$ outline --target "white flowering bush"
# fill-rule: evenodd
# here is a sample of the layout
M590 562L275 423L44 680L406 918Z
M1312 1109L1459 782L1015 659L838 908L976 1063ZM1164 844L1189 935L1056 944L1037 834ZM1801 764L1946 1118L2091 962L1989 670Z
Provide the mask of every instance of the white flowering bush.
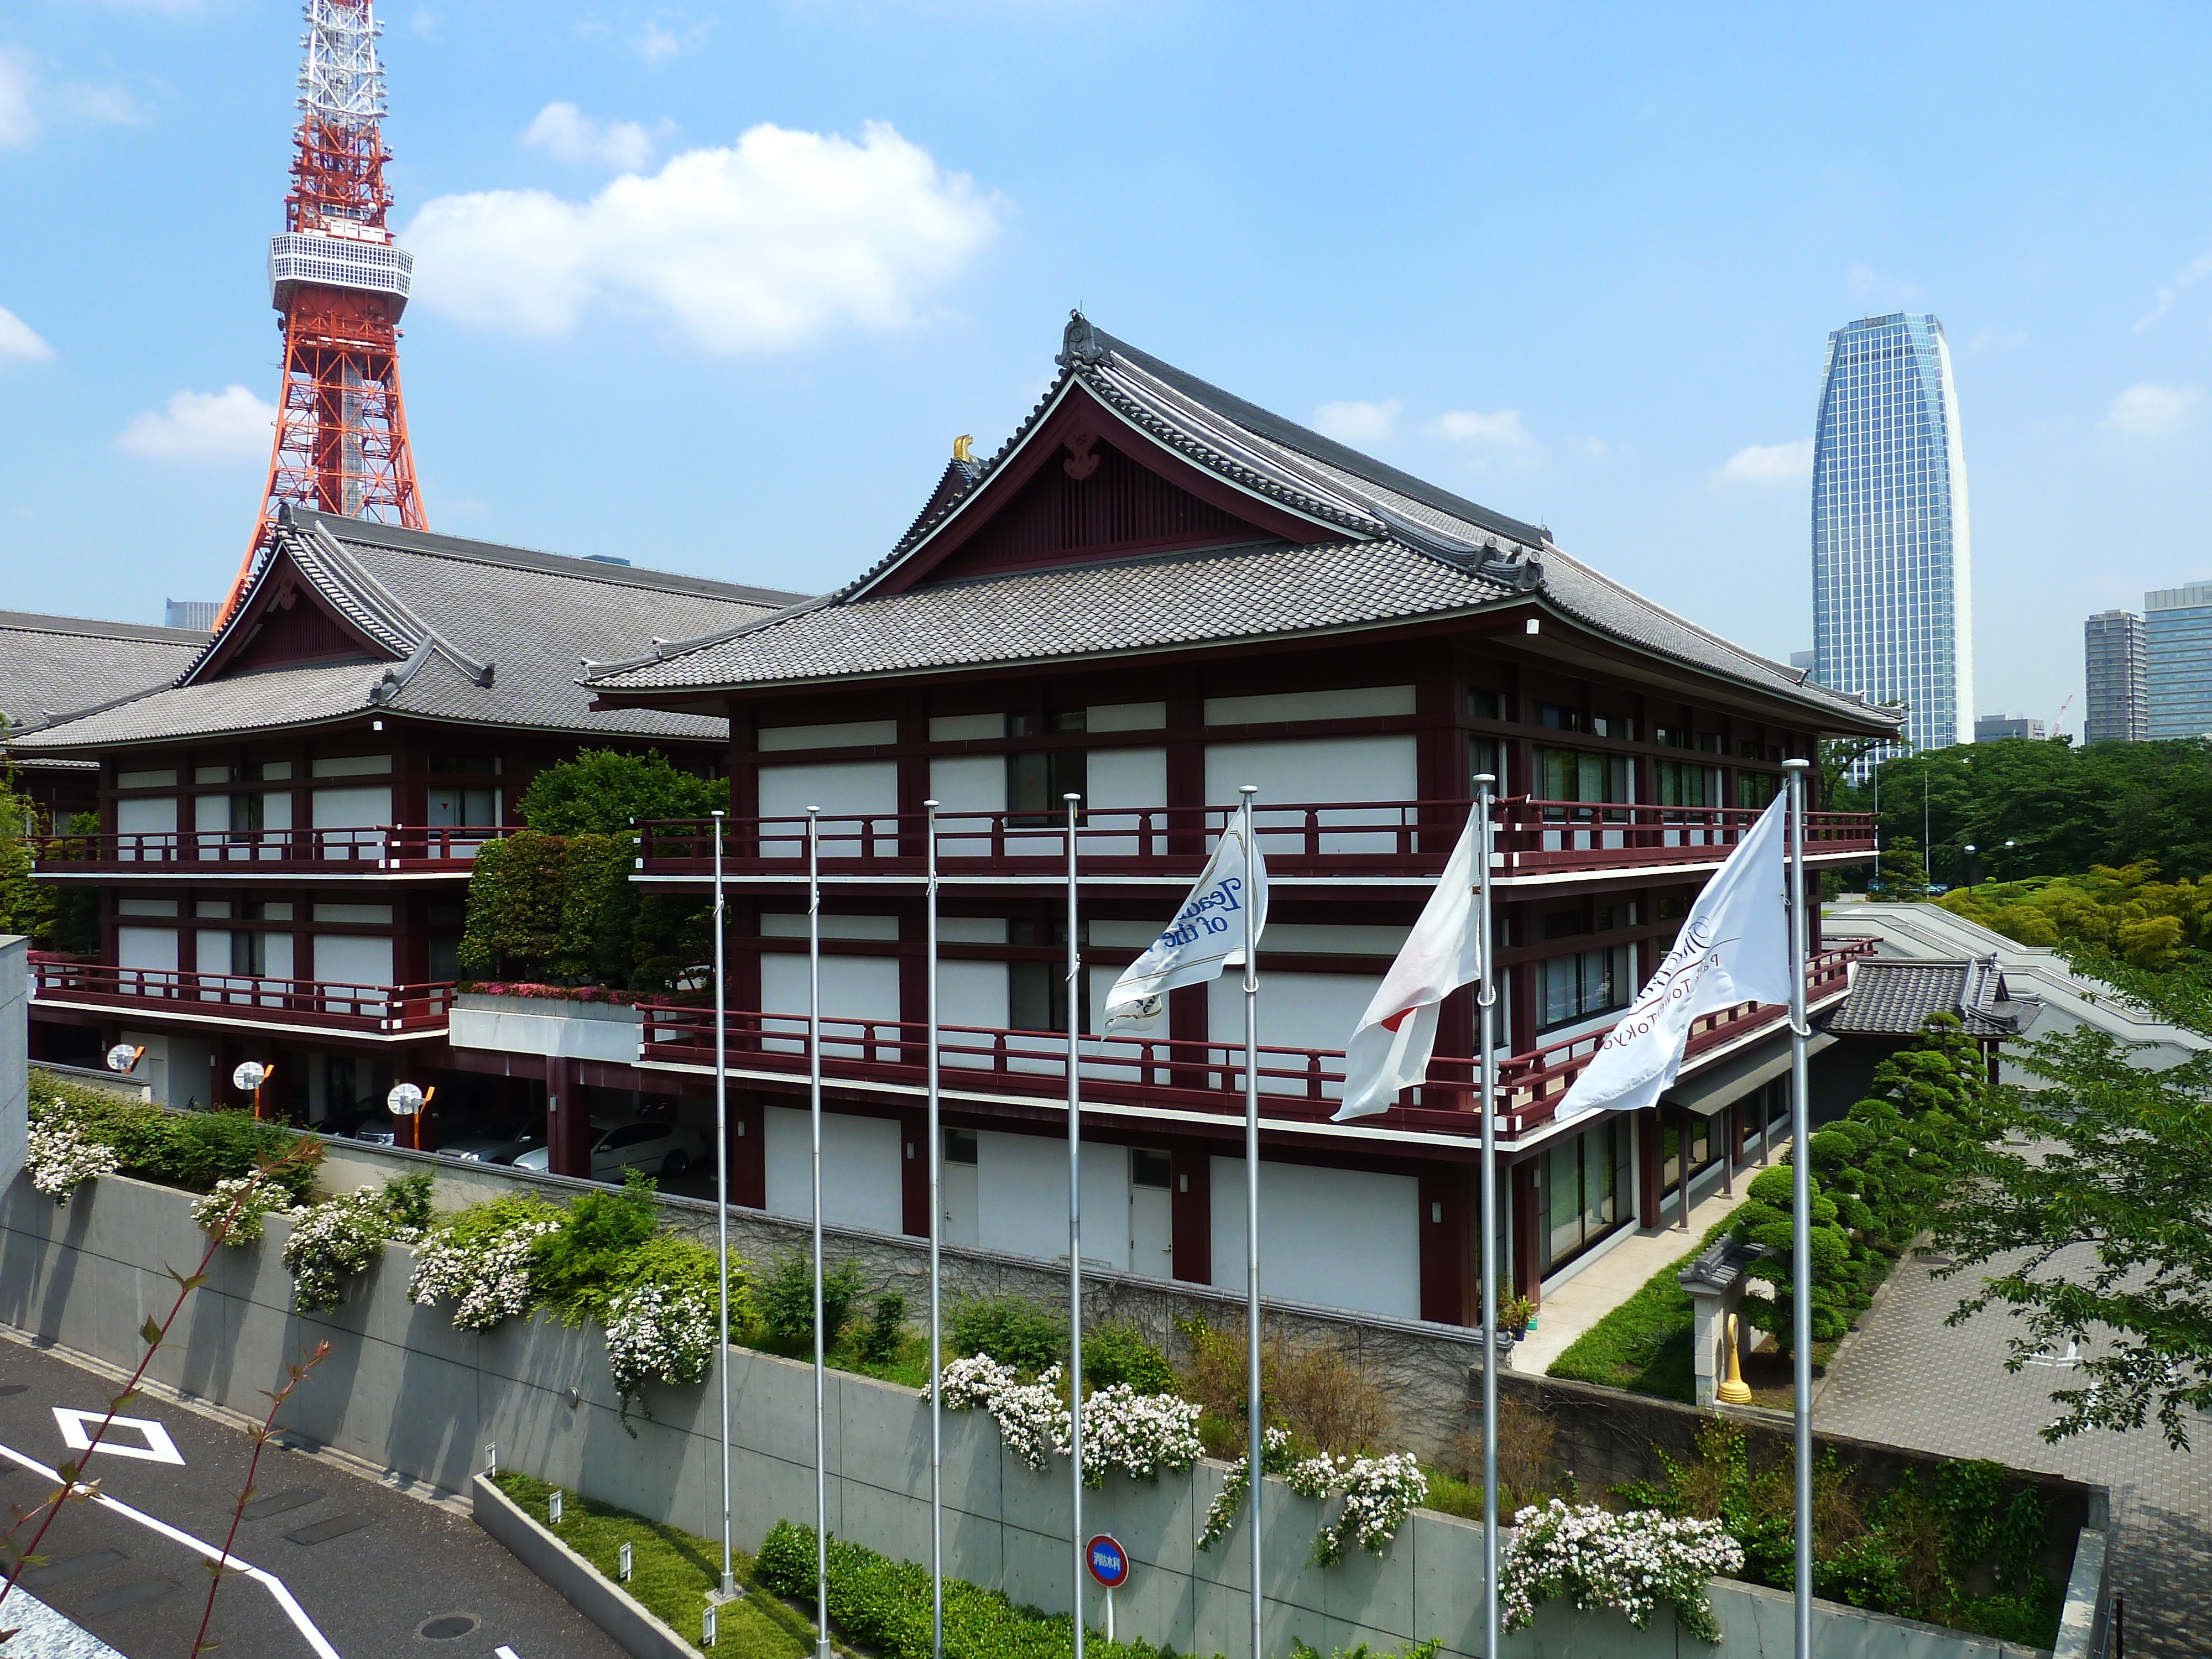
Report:
M641 1395L646 1382L682 1386L703 1382L712 1367L718 1340L716 1314L709 1297L696 1291L648 1281L617 1293L611 1301L605 1339L610 1367L623 1404Z
M1201 1407L1172 1395L1144 1395L1129 1383L1119 1382L1091 1393L1085 1401L1083 1459L1085 1483L1094 1487L1102 1486L1108 1471L1118 1468L1134 1479L1155 1482L1162 1473L1187 1471L1203 1451L1197 1428Z
M537 1240L560 1230L561 1221L549 1217L525 1216L485 1231L443 1226L428 1233L418 1245L408 1291L409 1301L422 1305L453 1301L452 1323L459 1329L484 1329L527 1312L533 1298L532 1267Z
M88 1140L81 1126L71 1118L53 1116L33 1125L28 1131L25 1164L36 1190L53 1199L58 1205L65 1203L81 1183L115 1171L120 1163L114 1148Z
M212 1235L222 1228L221 1243L233 1248L243 1248L263 1240L266 1217L277 1213L305 1213L294 1208L288 1191L267 1178L247 1176L222 1179L210 1192L194 1201L190 1211L194 1224Z
M1249 1451L1232 1467L1222 1490L1212 1503L1197 1546L1203 1552L1225 1536L1249 1490L1250 1477ZM1290 1466L1291 1436L1280 1428L1266 1428L1262 1438L1262 1462L1265 1474L1283 1474Z
M1428 1481L1411 1454L1397 1453L1377 1458L1357 1458L1339 1475L1346 1489L1345 1506L1335 1525L1317 1534L1315 1544L1315 1561L1324 1567L1340 1560L1351 1544L1378 1556L1413 1509L1427 1498Z
M348 1281L379 1261L386 1242L413 1243L422 1235L410 1194L394 1197L402 1182L384 1189L361 1189L297 1212L291 1233L282 1251L282 1261L294 1278L295 1304L301 1312L327 1311L339 1306Z
M1710 1579L1741 1571L1744 1558L1741 1546L1718 1521L1673 1517L1651 1510L1615 1515L1593 1505L1571 1509L1555 1498L1544 1508L1525 1507L1514 1516L1515 1536L1505 1563L1501 1594L1509 1632L1532 1624L1537 1604L1565 1595L1580 1610L1617 1609L1638 1629L1648 1628L1659 1607L1673 1607L1681 1629L1711 1644L1721 1641L1721 1632L1709 1599Z

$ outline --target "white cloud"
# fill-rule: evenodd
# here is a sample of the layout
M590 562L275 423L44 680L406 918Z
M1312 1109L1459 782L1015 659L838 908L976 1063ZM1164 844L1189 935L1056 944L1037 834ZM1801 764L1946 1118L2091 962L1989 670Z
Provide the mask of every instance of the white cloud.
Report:
M2171 310L2184 293L2212 273L2212 251L2200 255L2183 269L2172 283L2160 288L2154 309L2133 325L2138 332L2155 323Z
M166 460L213 461L264 458L270 451L277 410L241 386L233 385L217 394L180 391L170 398L165 411L143 413L133 418L115 441L117 447L137 455Z
M1448 411L1427 423L1423 431L1430 437L1453 443L1477 454L1486 463L1495 459L1521 466L1534 465L1543 459L1543 450L1528 430L1519 410L1507 409L1491 413L1469 410Z
M1349 445L1379 444L1395 437L1397 420L1403 409L1402 400L1395 398L1378 402L1350 400L1328 403L1314 410L1314 428L1323 434Z
M869 123L858 140L759 125L732 147L690 150L671 158L656 174L625 173L580 204L540 191L497 191L437 198L421 210L402 236L416 255L414 300L469 324L532 335L566 334L593 303L664 317L708 350L732 354L795 348L841 325L885 330L912 323L925 292L959 271L997 232L1002 204L965 173L950 173L886 124Z
M1762 484L1794 482L1809 478L1813 468L1814 441L1809 438L1783 444L1747 446L1739 450L1712 474L1711 482L1715 486L1741 483Z
M524 132L520 142L526 146L544 149L557 161L570 163L601 162L627 171L637 171L650 164L654 149L653 138L642 125L634 122L602 123L583 115L574 104L557 100L544 106Z
M60 98L72 112L88 120L104 124L133 125L144 124L148 118L143 108L131 93L120 87L71 83L58 88Z
M2168 386L2138 382L2113 398L2101 423L2102 428L2131 438L2156 439L2173 434L2185 424L2203 396L2203 387L2194 385Z
M696 24L677 29L664 27L659 21L648 20L635 43L635 48L647 63L658 63L674 57L701 41L706 33L706 25Z
M50 359L54 356L52 349L38 334L6 307L0 306L0 360L40 361Z
M41 130L31 104L34 77L29 56L19 49L0 44L0 148L28 143Z

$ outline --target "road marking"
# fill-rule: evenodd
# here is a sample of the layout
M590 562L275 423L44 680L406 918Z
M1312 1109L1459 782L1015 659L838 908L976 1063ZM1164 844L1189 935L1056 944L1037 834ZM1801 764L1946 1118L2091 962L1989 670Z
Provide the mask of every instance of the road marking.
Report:
M110 1431L119 1430L137 1431L146 1443L142 1446L115 1442L104 1433L95 1449L86 1425L99 1423L107 1413L56 1407L52 1408L65 1447L70 1449L182 1466L185 1463L165 1425L157 1421L117 1416L107 1420Z
M495 1659L520 1659L520 1656L508 1645L501 1645L495 1650Z
M282 1580L266 1571L251 1565L105 1493L98 1493L93 1501L199 1554L205 1559L228 1567L260 1583L270 1593L319 1659L343 1659L335 1647L325 1638ZM0 1443L0 1455L58 1485L59 1473L14 1448Z

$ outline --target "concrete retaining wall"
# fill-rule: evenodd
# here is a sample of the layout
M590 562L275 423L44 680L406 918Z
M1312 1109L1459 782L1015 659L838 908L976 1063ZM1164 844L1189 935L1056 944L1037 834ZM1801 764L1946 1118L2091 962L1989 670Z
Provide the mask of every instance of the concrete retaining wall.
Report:
M453 1330L445 1311L405 1302L409 1253L395 1246L330 1317L296 1316L278 1257L285 1224L272 1218L262 1246L223 1252L153 1370L161 1381L235 1409L251 1409L288 1359L323 1337L333 1350L284 1414L289 1431L452 1492L465 1490L492 1442L502 1463L618 1506L706 1534L719 1525L718 1389L651 1390L649 1420L620 1421L599 1332L568 1329L544 1316L480 1334ZM173 1293L162 1267L189 1267L204 1246L181 1193L108 1176L58 1207L17 1180L0 1208L0 1320L115 1364L136 1363L137 1325ZM1425 1511L1412 1517L1386 1553L1316 1571L1307 1555L1325 1509L1267 1483L1267 1647L1279 1653L1295 1635L1325 1653L1363 1641L1389 1648L1435 1636L1453 1656L1480 1652L1480 1527ZM1194 1545L1225 1469L1207 1464L1149 1486L1116 1476L1085 1500L1085 1531L1111 1530L1132 1553L1134 1571L1116 1606L1119 1628L1196 1654L1242 1652L1248 1614L1243 1527L1209 1553ZM1003 1454L992 1420L972 1411L945 1417L947 1553L960 1575L1051 1611L1071 1605L1070 1505L1065 1468L1037 1476ZM911 1391L832 1371L827 1377L829 1524L839 1534L907 1559L927 1559L927 1408ZM736 1350L729 1357L738 1544L751 1548L780 1517L812 1519L812 1372L797 1363ZM2026 1649L1820 1603L1814 1635L1822 1659L2026 1659ZM1503 1649L1517 1659L1668 1659L1694 1650L1665 1613L1644 1633L1613 1614L1581 1614L1555 1602ZM1776 1592L1723 1582L1712 1590L1730 1659L1778 1659L1790 1651L1790 1602Z

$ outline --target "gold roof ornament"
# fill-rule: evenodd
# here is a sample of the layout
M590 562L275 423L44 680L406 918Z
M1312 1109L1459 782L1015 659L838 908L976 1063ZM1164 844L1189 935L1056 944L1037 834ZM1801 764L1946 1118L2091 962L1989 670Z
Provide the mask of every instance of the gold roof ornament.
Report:
M973 462L970 447L973 434L961 434L955 439L953 446L953 458L956 461L965 464Z

